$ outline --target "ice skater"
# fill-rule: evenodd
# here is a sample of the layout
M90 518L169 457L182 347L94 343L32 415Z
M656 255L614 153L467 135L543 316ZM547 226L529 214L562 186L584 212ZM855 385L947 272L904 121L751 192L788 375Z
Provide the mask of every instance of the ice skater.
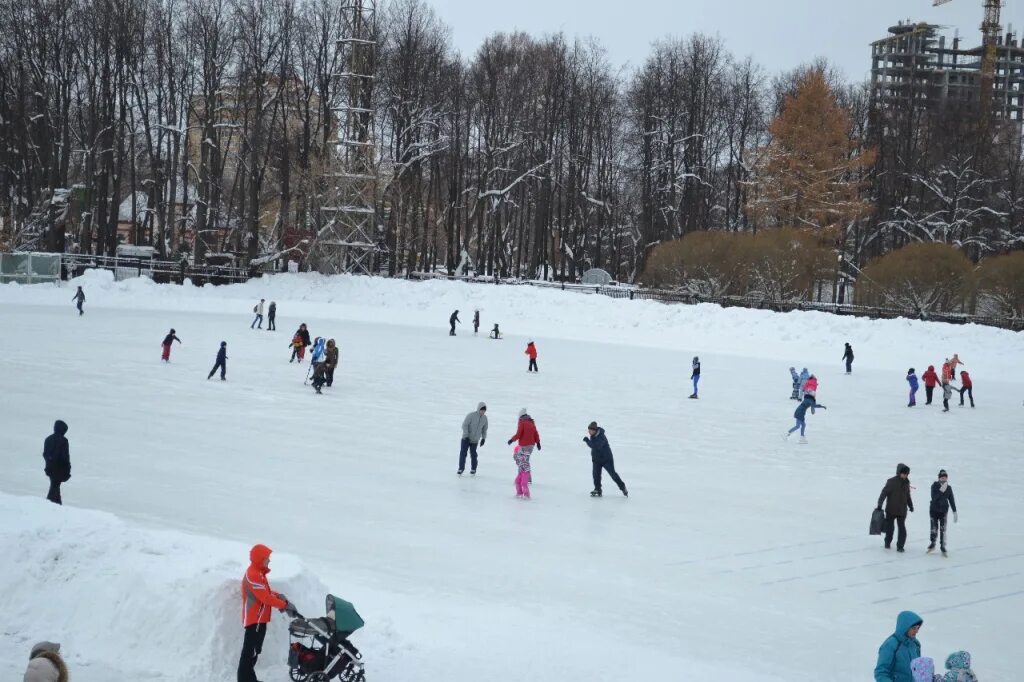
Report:
M535 446L539 452L542 448L539 433L533 419L528 413L526 408L522 408L519 412L519 416L517 424L517 430L514 436L507 441L510 446L513 442L517 442L528 459L532 454ZM532 482L532 471L528 470L528 474L527 478Z
M592 474L594 490L590 493L591 497L602 497L602 471L606 471L610 477L617 485L624 496L628 497L628 491L623 481L615 469L613 455L604 429L598 426L594 420L587 427L588 435L582 439L591 448L592 464Z
M845 360L846 374L852 374L852 365L854 358L854 354L851 345L847 342L845 346L844 354L842 359Z
M321 394L321 390L326 380L326 349L325 340L321 337L317 337L313 343L313 348L311 352L311 367L313 379L312 384L314 389L317 394Z
M951 399L953 391L953 386L951 381L946 381L942 383L943 397L943 412L949 412L949 400Z
M791 374L792 384L791 400L800 400L800 390L802 383L799 375L792 365L789 369Z
M459 311L455 310L451 315L449 319L450 327L450 336L456 336L455 327L457 323L461 325L461 321L458 316Z
M68 430L68 426L62 419L54 422L54 432L44 440L43 456L44 460L44 472L50 483L46 499L61 506L62 502L60 487L62 483L66 483L71 478L71 467L68 440L65 435Z
M165 337L162 343L162 352L161 359L165 362L169 362L171 351L172 342L177 341L180 345L182 342L176 335L175 329L172 328Z
M268 324L267 331L276 331L276 302L271 301L269 305L267 319Z
M799 377L799 391L798 400L803 400L804 396L804 386L807 382L811 375L809 372L808 368L804 367L801 371Z
M816 398L816 393L818 386L818 380L814 374L810 374L806 380L802 385L802 399L806 398L808 395L812 397Z
M967 371L960 371L961 387L959 390L960 400L959 406L964 407L964 394L966 393L969 397L971 409L975 407L973 396L973 383L969 374Z
M529 488L531 471L530 468L530 454L526 452L523 446L517 445L513 451L513 458L517 466L517 474L515 480L516 498L529 500L531 497Z
M926 405L932 404L933 394L935 386L939 383L939 377L935 370L934 365L929 365L928 369L922 375L922 379L925 386L926 396Z
M529 356L528 372L538 372L537 359L537 350L534 341L530 340L524 353Z
M78 286L75 294L72 299L76 304L80 316L84 314L83 305L86 299L82 286Z
M947 673L941 679L945 682L977 682L977 678L971 667L971 656L969 652L960 650L952 653L945 659L945 666Z
M490 333L490 338L497 340L502 338L501 335L498 323L495 323L493 328Z
M806 413L809 408L813 416L816 409L827 409L826 405L818 404L813 393L806 393L803 399L794 412L795 424L792 428L787 431L784 439L788 439L792 434L798 430L800 431L800 444L806 444L807 440L805 436L806 422Z
M473 317L473 332L475 336L478 332L480 324L480 313L479 309L475 309Z
M334 374L339 362L339 351L335 339L329 339L326 344L325 355L325 369L324 373L325 385L330 388L333 384Z
M301 323L299 327L295 333L289 346L292 350L292 354L289 362L297 361L300 365L304 358L305 352L305 348L311 345L310 336L307 327L305 323Z
M226 353L226 342L222 341L216 357L215 364L208 375L208 380L212 378L219 368L222 382L226 380L226 362L227 358Z
M470 456L471 465L470 474L475 475L477 470L478 460L477 446L483 447L486 438L488 426L488 420L486 415L487 407L484 402L479 402L476 410L467 414L462 422L462 436L460 444L459 464L457 474L461 476L465 469L467 452Z
M253 310L255 317L251 325L250 329L257 328L262 329L262 325L264 317L264 307L265 299L261 298L258 304L255 305Z
M884 547L889 550L893 538L894 526L898 526L897 551L903 553L907 535L905 522L908 510L913 513L914 509L909 479L910 467L903 463L897 465L897 475L887 480L881 492L877 502L877 509L882 510L885 503L885 530Z
M930 523L930 543L926 552L931 553L935 548L938 535L942 555L947 557L946 531L947 527L947 516L949 511L953 511L953 520L955 524L958 520L957 510L952 488L948 483L948 473L943 469L938 472L937 480L931 485L931 500L929 509Z
M692 362L692 370L691 379L693 386L693 393L688 397L691 399L698 399L698 385L700 378L701 365L698 357L694 355Z
M914 368L909 368L906 378L909 386L909 398L908 407L916 406L916 394L919 389L919 382L916 374Z

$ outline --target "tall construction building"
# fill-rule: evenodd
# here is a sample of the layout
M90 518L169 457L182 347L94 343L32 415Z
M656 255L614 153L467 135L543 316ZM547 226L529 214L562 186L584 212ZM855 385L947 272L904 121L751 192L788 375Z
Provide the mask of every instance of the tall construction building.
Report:
M938 25L906 21L889 28L887 37L872 43L871 97L872 108L877 111L913 103L922 109L957 102L967 106L977 106L981 90L981 66L984 50L982 46L963 48L959 36L949 41L940 33ZM1013 34L1009 31L999 37L992 94L992 112L998 119L1024 121L1024 49Z

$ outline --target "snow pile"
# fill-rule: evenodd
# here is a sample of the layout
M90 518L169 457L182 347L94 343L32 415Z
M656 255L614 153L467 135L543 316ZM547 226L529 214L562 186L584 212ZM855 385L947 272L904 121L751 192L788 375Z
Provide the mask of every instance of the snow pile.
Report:
M74 680L136 679L177 681L234 679L242 633L239 582L246 565L248 547L232 542L132 526L109 514L53 505L47 501L0 494L0 625L0 679L20 679L32 643L43 639L60 642ZM272 564L273 587L306 604L321 604L327 589L293 557L275 553ZM286 629L270 628L260 667L284 664L287 650Z
M973 371L1024 372L1024 355L1020 348L1020 335L1006 330L904 319L875 320L810 311L782 312L721 307L712 304L684 305L622 299L526 286L474 284L441 280L420 281L352 276L325 276L307 273L274 275L226 286L159 285L144 277L115 282L109 271L91 271L59 288L49 284L0 286L0 303L27 303L71 306L70 295L76 285L83 285L88 299L86 307L136 308L143 299L148 309L250 315L253 305L260 297L278 302L278 324L283 328L302 320L329 318L362 322L434 327L446 331L449 313L458 308L462 319L461 333L471 329L472 310L482 309L482 335L497 321L505 335L597 341L684 350L689 355L713 350L720 353L840 365L844 340L852 343L857 357L855 367L902 369L937 364L957 351ZM1005 355L1009 349L1018 349L1012 358Z

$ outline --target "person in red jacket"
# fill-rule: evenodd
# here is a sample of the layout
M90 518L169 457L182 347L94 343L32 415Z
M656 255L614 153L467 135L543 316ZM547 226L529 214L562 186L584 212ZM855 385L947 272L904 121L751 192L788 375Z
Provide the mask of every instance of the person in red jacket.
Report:
M929 405L932 403L933 392L935 387L938 383L939 377L935 370L934 365L929 365L927 371L922 374L922 378L926 391L926 404Z
M535 445L538 451L542 449L539 434L533 419L527 412L527 408L522 408L519 412L519 418L515 435L507 441L509 445L515 442L519 443L520 449L519 456L526 462L516 461L520 464L521 470L528 472L528 482L532 484L532 473L529 462ZM522 468L525 464L525 469Z
M966 392L970 400L970 405L973 409L975 406L973 398L973 383L967 371L961 371L960 374L961 378L960 401L960 407L964 406L964 393Z
M265 545L259 544L253 546L250 552L250 564L241 581L241 589L244 635L237 676L238 682L258 682L254 669L262 648L267 629L274 607L293 616L297 613L284 594L273 592L266 575L270 572L269 563L272 550Z
M537 351L534 341L530 340L525 351L529 358L528 372L538 372L537 361L536 363Z

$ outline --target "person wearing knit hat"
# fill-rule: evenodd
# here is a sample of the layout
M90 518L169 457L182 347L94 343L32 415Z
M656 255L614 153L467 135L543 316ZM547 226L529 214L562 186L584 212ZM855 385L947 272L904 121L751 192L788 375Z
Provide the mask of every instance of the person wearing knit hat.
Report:
M24 682L67 682L69 678L67 668L64 661L60 655L60 644L46 641L35 643L30 651L29 662L23 678Z
M946 532L948 511L952 510L955 524L958 520L956 504L952 488L948 483L948 475L945 469L941 469L938 474L937 479L931 486L931 501L929 509L930 523L930 543L926 552L930 553L935 550L937 536L939 539L942 556L947 556Z
M907 537L905 522L908 509L913 512L914 508L909 480L910 467L903 463L897 465L897 474L886 482L877 501L877 509L881 510L885 503L885 530L884 545L886 549L890 549L894 531L894 525L898 525L897 551L903 553Z
M487 434L488 420L486 415L487 407L484 402L479 402L476 410L467 414L462 424L462 436L459 459L458 475L462 475L465 467L467 452L470 454L471 466L470 474L475 475L478 463L477 447L484 445Z
M624 483L615 470L613 455L603 428L599 427L595 420L588 425L588 435L582 439L591 448L592 462L592 472L594 489L591 493L591 497L602 497L602 470L607 472L612 479L617 485L624 496L628 497L628 492Z

